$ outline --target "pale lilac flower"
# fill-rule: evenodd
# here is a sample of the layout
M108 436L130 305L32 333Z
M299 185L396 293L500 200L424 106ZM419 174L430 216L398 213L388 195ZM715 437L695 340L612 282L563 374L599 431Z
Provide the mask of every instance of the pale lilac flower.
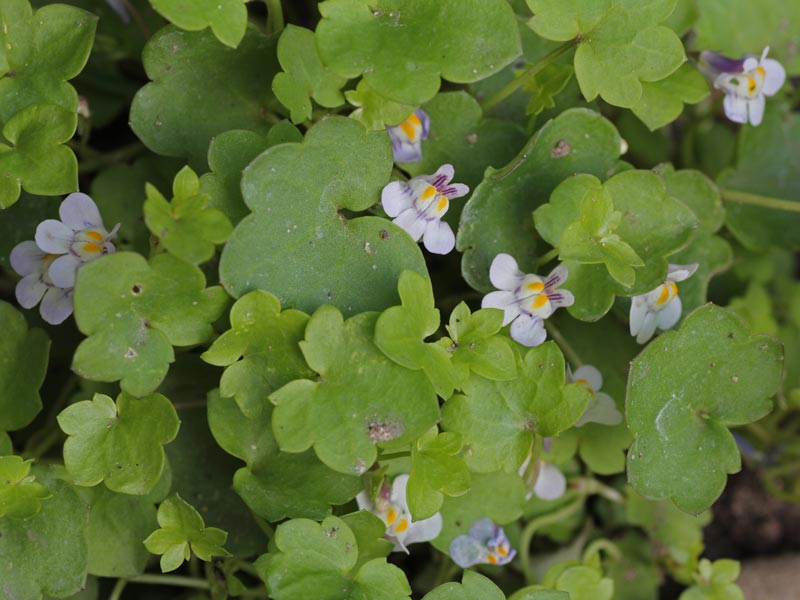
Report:
M558 499L566 492L567 484L566 478L560 469L552 463L542 460L537 460L532 463L532 455L529 455L519 469L518 473L526 484L527 492L525 497L527 501L534 495L543 500L549 501ZM551 442L551 438L544 438L545 449L549 449Z
M488 518L482 518L471 525L468 534L458 536L452 540L450 547L450 556L457 565L463 568L467 568L477 564L503 565L508 563L516 556L516 551L512 549L503 529Z
M574 296L570 291L557 289L568 277L567 268L563 265L558 266L544 279L534 274L525 274L519 270L517 263L513 257L507 254L498 254L490 266L490 280L499 291L489 293L482 300L481 308L497 308L504 311L503 325L511 324L510 333L512 338L521 344L531 347L540 345L547 338L543 320L550 317L557 308L571 306L574 302Z
M669 265L668 273L664 282L648 293L633 297L630 312L630 332L639 344L644 344L652 337L656 329L666 330L674 326L680 318L682 310L682 304L678 294L677 282L683 281L693 275L698 267L698 263L686 265Z
M760 58L750 55L738 60L729 58L710 51L704 51L700 57L709 65L712 75L716 76L713 86L725 92L724 109L727 117L736 123L750 123L755 126L761 123L765 107L765 96L771 96L777 93L784 84L786 77L785 69L777 60L766 58L769 49L767 45Z
M591 365L583 365L573 372L567 366L567 379L569 383L577 383L586 387L591 394L591 398L583 414L575 424L577 428L585 424L591 422L612 426L621 423L622 417L613 398L600 390L603 384L602 375L598 369Z
M422 141L428 138L430 126L430 121L426 111L419 108L404 121L396 126L386 126L390 138L395 162L419 162L422 158Z
M63 288L55 285L47 273L56 256L42 251L35 242L29 240L16 245L10 254L10 262L13 269L23 277L18 283L15 289L15 293L17 300L22 307L27 309L34 308L41 300L40 313L45 322L56 325L61 323L73 313L73 287Z
M89 196L81 193L72 193L64 200L59 209L61 220L49 219L39 224L35 236L36 243L40 249L50 254L61 255L53 261L49 268L48 274L55 285L64 288L74 287L75 275L78 268L83 264L106 254L114 252L115 248L110 239L117 231L119 224L110 233L105 229L97 206Z
M377 515L386 524L386 532L385 537L394 543L394 551L403 551L408 553L407 546L413 543L429 541L437 537L442 530L442 516L438 513L426 519L413 522L407 502L406 491L409 475L404 474L395 477L391 486L384 480L376 497L372 498L363 490L356 498L359 509L367 510Z
M453 165L445 164L432 175L423 175L412 178L408 182L398 181L391 182L383 188L381 200L383 208L387 215L394 218L392 222L405 230L416 242L422 237L425 248L430 252L437 254L447 254L455 247L455 237L450 225L442 220L449 207L449 200L466 195L470 191L467 185L457 183L451 184L454 174Z

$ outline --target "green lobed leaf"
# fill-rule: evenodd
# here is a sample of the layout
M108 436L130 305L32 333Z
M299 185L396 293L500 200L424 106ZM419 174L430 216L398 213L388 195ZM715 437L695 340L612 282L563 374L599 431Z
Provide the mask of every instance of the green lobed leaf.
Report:
M121 252L105 256L84 266L79 270L75 292L75 318L79 329L89 337L78 346L73 360L73 370L84 378L100 381L119 381L123 391L135 396L144 396L153 391L164 377L174 357L172 346L185 346L203 342L213 334L210 323L220 316L228 299L220 287L205 288L205 278L198 268L168 254L158 254L149 264L138 254Z
M88 559L88 572L99 577L132 577L143 574L150 555L141 541L157 527L156 509L151 498L147 496L134 496L116 493L103 486L75 490L90 504L89 521L86 531L89 552Z
M443 0L433 3L423 0L329 0L318 5L323 18L317 26L317 42L322 61L344 78L353 78L363 74L363 80L384 97L404 104L417 105L431 99L439 89L440 77L456 83L467 83L482 79L496 72L516 58L521 53L519 37L513 11L504 0Z
M565 364L563 356L554 342L549 341L528 351L518 363L518 378L508 381L493 381L472 375L462 395L456 395L444 405L442 423L444 430L461 433L464 437L465 461L473 472L487 473L501 469L514 474L531 451L535 435L551 438L574 424L584 411L591 396L585 386L574 384L565 385Z
M404 271L399 278L398 289L402 305L389 308L379 316L375 325L375 343L384 354L400 365L413 370L422 370L434 386L438 395L445 399L452 395L455 384L453 370L448 351L436 342L425 343L425 339L438 331L440 322L439 310L435 308L433 293L430 280L412 271Z
M281 452L272 432L272 409L268 402L264 401L264 409L256 416L246 417L232 398L221 397L218 392L211 392L208 401L208 417L211 430L216 440L224 450L248 464L235 473L233 480L234 489L258 516L272 522L288 517L322 519L331 511L331 505L340 505L352 499L362 488L360 478L336 472L321 463L312 450L297 454Z
M679 68L686 59L681 41L671 29L659 24L672 13L677 0L653 0L644 4L633 0L575 0L567 3L556 0L527 0L534 15L529 24L535 32L546 39L565 42L577 39L577 48L574 59L575 73L582 92L587 101L593 101L599 94L607 103L631 109L640 101L643 93L643 82L654 82L665 78Z
M411 471L406 490L408 505L414 520L419 521L433 516L441 506L445 496L460 496L467 492L470 486L470 473L463 459L458 455L463 445L461 434L449 432L438 433L437 428L432 428L411 446Z
M54 4L43 7L33 13L28 0L3 0L0 10L0 77L0 127L5 127L14 115L35 104L46 104L57 105L73 115L77 107L77 92L67 81L78 75L85 65L92 47L98 17L90 13L75 7L62 4ZM76 128L73 123L70 137Z
M490 579L471 570L464 570L461 584L452 582L441 585L436 588L424 596L423 600L505 600L505 595Z
M296 598L323 598L327 600L401 600L410 598L411 589L402 570L393 565L387 564L385 558L375 558L358 567L359 546L353 532L344 520L328 515L321 524L305 519L294 519L278 526L275 538L275 551L260 558L255 564L260 576L266 583L274 600L292 600Z
M204 561L210 562L214 556L226 557L231 555L223 547L227 537L226 531L213 527L206 527L202 518L195 508L175 494L163 501L158 508L157 518L160 528L150 534L143 542L149 552L161 555L160 565L162 572L168 572L176 569L193 554Z
M11 455L7 456L0 456L0 519L7 516L16 519L26 519L41 511L42 501L50 497L50 492L41 484L35 481L35 476L30 474L32 460L25 460L19 456Z
M200 177L200 191L210 197L209 206L221 210L235 225L249 213L242 197L241 186L242 172L256 157L269 147L282 143L302 141L302 134L287 121L281 121L272 127L265 137L252 131L234 130L224 132L216 136L212 141L209 150L208 161L212 171Z
M127 494L142 495L151 491L159 480L164 467L165 455L162 446L174 439L178 432L179 420L171 402L159 393L137 399L123 393L118 396L116 403L107 395L95 394L93 399L75 403L62 411L58 416L59 427L69 436L64 445L64 462L76 485L92 486L104 481L109 490Z
M270 106L269 81L279 69L276 54L276 40L249 28L239 46L234 50L222 45L209 31L185 32L170 26L159 31L148 41L143 54L144 67L151 82L139 90L133 100L130 116L131 128L147 147L161 155L187 158L197 171L206 170L209 143L214 136L230 129L250 130L263 135L270 129L268 118Z
M556 108L554 97L562 91L571 79L575 69L571 65L557 64L548 64L543 68L527 83L523 86L531 95L525 110L526 115L537 115L544 110L550 108Z
M145 197L145 186L149 183L166 194L170 188L173 180L182 163L176 159L169 159L150 154L138 159L132 164L116 164L99 172L92 182L90 193L106 223L121 224L113 243L117 250L131 250L147 256L151 250L151 234L144 222L143 211L143 201Z
M446 328L451 338L443 338L438 342L450 352L458 389L462 389L472 372L487 379L504 381L515 378L517 373L516 359L512 342L506 337L497 333L502 329L503 313L497 309L482 309L472 313L465 302L460 302L450 315L449 323Z
M271 393L293 380L310 377L312 373L306 364L299 347L309 318L305 313L293 309L281 311L280 302L271 294L257 289L243 296L235 303L230 312L231 329L221 335L202 356L203 360L213 365L226 367L220 382L220 394L224 397L234 397L241 411L249 418L258 418L263 410L272 410L265 400Z
M553 565L544 577L543 585L562 591L568 592L570 600L611 600L614 596L614 580L605 576L600 568L574 561Z
M344 104L344 96L341 91L347 80L333 72L330 68L322 63L318 53L314 32L302 27L289 24L282 32L278 42L277 53L283 71L277 74L272 81L272 89L279 101L290 110L292 122L299 123L312 118L312 99L323 107L334 108Z
M545 124L511 162L501 169L488 169L483 182L475 189L462 214L457 240L457 249L462 252L462 273L468 284L483 293L493 290L488 276L490 264L497 254L505 252L513 255L523 270L536 261L536 234L530 212L546 201L555 187L564 179L575 173L588 173L604 178L612 171L620 151L620 138L612 124L597 113L586 109L569 109Z
M4 431L0 433L0 456L9 455L13 453L13 447L10 436Z
M800 196L800 178L796 177L795 169L785 168L785 157L800 154L800 115L786 111L784 106L767 106L763 122L757 127L742 127L739 132L736 166L721 171L717 182L723 190L729 189L796 201ZM772 246L794 249L800 248L800 217L797 213L731 202L726 203L726 225L737 240L750 250L762 251Z
M206 262L214 256L216 245L224 243L233 231L233 227L225 214L218 210L208 206L210 198L200 192L200 182L195 173L188 166L178 171L173 184L173 198L169 203L154 185L146 184L146 197L143 207L145 223L167 251L181 259L194 264Z
M0 321L3 325L3 333L0 337L0 431L11 431L19 429L29 424L41 410L42 404L39 390L44 380L48 364L50 341L45 333L38 329L29 329L24 317L8 303L0 301Z
M351 529L358 546L358 560L353 568L356 572L364 564L375 558L385 558L393 549L393 543L385 538L386 525L378 516L367 510L359 510L359 511L341 516L342 521Z
M302 452L312 447L322 462L338 472L361 475L375 462L377 447L399 447L414 441L438 421L439 409L434 390L424 373L407 369L386 358L372 342L377 314L363 313L345 321L339 311L330 306L322 306L312 317L306 329L305 341L299 343L308 365L321 376L320 380L297 379L274 392L269 398L276 406L273 416L273 430L281 449L288 452Z
M668 331L648 345L632 364L628 385L626 412L628 427L634 435L634 441L628 453L628 478L636 490L648 499L670 498L683 511L698 513L707 508L721 494L728 474L740 470L740 453L727 427L755 421L771 410L770 398L778 388L781 372L782 348L780 342L765 336L751 336L746 325L738 316L709 304L686 317L679 331Z
M708 84L701 73L688 63L684 63L680 68L665 78L658 81L642 83L642 94L638 102L631 107L634 114L645 123L649 129L654 130L664 126L678 118L683 111L684 104L697 104L709 95Z
M348 102L357 108L349 116L361 123L370 131L383 131L386 125L393 126L403 122L414 109L413 105L400 103L386 98L373 89L367 81L362 79L357 85L355 90L347 90L344 94Z
M451 542L456 536L466 534L473 523L486 516L499 525L506 525L520 518L525 500L525 491L523 482L517 473L506 473L499 470L489 473L475 473L471 474L470 489L466 494L456 497L446 496L440 511L443 523L441 534L431 542L436 549L448 554Z
M0 590L6 598L40 600L43 594L60 598L64 598L81 591L86 580L88 561L88 551L85 535L89 514L89 508L68 484L56 477L52 471L36 467L32 471L38 482L46 488L51 497L43 503L41 511L27 519L0 518Z
M568 308L571 315L583 320L597 320L610 309L615 294L629 296L648 292L661 283L666 275L668 263L667 257L677 251L689 241L698 225L698 217L684 203L668 195L665 183L655 174L647 171L629 170L616 175L603 184L594 176L582 174L567 179L554 191L548 204L538 208L534 215L537 229L541 236L560 251L563 238L571 244L565 262L570 275L563 287L572 291L576 299L574 304ZM575 244L576 237L570 233L576 222L592 218L592 207L586 205L587 200L598 196L610 198L614 210L619 213L619 222L612 234L628 245L644 263L641 267L632 267L629 261L620 258L626 256L615 250L605 265L591 264L600 260L593 258ZM591 241L602 247L605 239L595 236Z
M10 117L3 127L3 136L12 146L0 142L0 209L9 207L17 201L22 190L37 195L58 195L78 191L78 170L76 156L64 144L72 138L76 128L77 118L75 113L54 105L31 105Z
M402 230L385 219L371 216L350 218L350 211L363 211L376 203L391 174L392 162L390 145L385 132L369 133L351 119L332 117L318 123L309 130L302 144L282 144L265 151L245 170L242 186L245 200L253 213L240 222L223 251L220 266L220 277L227 290L236 298L255 288L269 290L285 304L309 313L325 302L333 304L348 315L368 310L382 310L397 303L396 285L401 271L409 269L425 275L424 259L416 243Z
M695 584L681 594L679 600L744 600L744 595L741 588L733 582L739 577L740 565L738 561L727 559L716 560L712 563L707 559L701 559Z
M247 10L245 5L248 0L192 0L191 4L183 0L151 0L152 7L170 21L182 29L190 31L200 31L209 27L218 40L232 48L236 48L244 37L247 26Z

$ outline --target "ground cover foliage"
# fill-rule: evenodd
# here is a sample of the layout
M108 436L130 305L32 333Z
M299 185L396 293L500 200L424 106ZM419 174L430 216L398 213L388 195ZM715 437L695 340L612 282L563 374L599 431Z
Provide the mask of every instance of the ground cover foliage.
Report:
M0 599L221 598L428 600L656 600L665 583L681 586L681 600L741 599L736 560L704 558L703 533L730 475L749 465L773 496L800 503L800 290L795 253L800 249L800 5L772 0L195 0L1 0L0 19Z

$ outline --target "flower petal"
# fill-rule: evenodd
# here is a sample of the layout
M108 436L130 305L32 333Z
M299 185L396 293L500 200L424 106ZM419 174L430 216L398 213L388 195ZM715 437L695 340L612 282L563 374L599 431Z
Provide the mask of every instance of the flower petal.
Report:
M53 283L56 287L67 288L74 287L75 281L76 271L83 263L80 258L71 254L67 254L61 256L53 261L49 267L48 274Z
M480 542L480 543L484 545L495 536L498 527L490 518L484 517L472 524L469 529L469 536Z
M657 324L657 316L655 313L648 310L645 314L636 338L637 343L641 344L645 343L654 335Z
M426 228L426 224L425 220L420 218L417 212L412 207L404 211L395 218L392 222L407 232L414 241L418 241L424 233Z
M64 254L69 252L75 233L72 229L60 221L52 219L48 219L38 225L35 234L35 240L40 249L47 253L54 254Z
M512 339L525 346L532 347L538 346L545 341L547 333L544 327L543 320L539 317L522 314L511 324L510 332Z
M575 300L574 296L570 291L563 289L558 290L547 294L549 300L553 311L560 307L568 307L574 304Z
M572 373L572 381L575 382L581 380L585 381L588 386L595 392L597 392L602 388L603 380L602 375L598 369L591 365L586 364L581 366Z
M641 295L635 296L632 299L629 317L630 333L632 336L636 336L642 328L645 319L650 309L646 300L646 295Z
M49 323L55 325L60 324L72 314L73 310L73 290L51 287L45 294L40 306L40 313L44 320Z
M450 555L453 561L461 568L466 568L484 562L485 557L488 553L487 548L474 538L469 535L460 535L452 540L449 550Z
M731 120L738 123L747 123L747 101L732 93L727 93L724 99L723 105L726 116Z
M546 462L542 462L540 466L539 476L534 487L534 494L541 499L546 500L554 500L559 498L566 492L566 479L562 472L553 464Z
M667 281L679 282L687 279L693 275L697 270L700 264L696 263L682 265L670 264L668 267L668 274L666 278Z
M443 522L442 517L440 513L436 513L432 517L419 521L412 521L408 529L406 534L402 539L402 543L406 545L433 540L441 533Z
M438 189L445 186L454 178L454 167L450 164L444 164L432 175L424 177L428 182Z
M428 114L424 110L420 108L415 111L415 113L420 120L421 124L421 131L420 138L424 140L429 137L430 127L430 119Z
M449 224L438 220L428 222L426 227L423 239L423 243L426 249L431 253L443 255L447 254L455 248L455 236Z
M38 273L34 273L26 276L17 283L15 290L16 299L23 308L29 309L33 307L40 301L49 287L42 281Z
M742 73L744 70L744 59L733 59L712 51L707 50L700 53L700 59L706 62L714 71L724 73Z
M622 422L622 415L617 408L613 399L607 394L599 392L592 400L582 416L575 424L576 427L580 427L590 422L611 426L616 425Z
M15 272L22 276L26 276L38 271L39 267L46 255L33 240L28 240L17 244L12 250L10 256L10 263Z
M439 188L439 192L444 195L449 199L458 198L464 196L469 193L469 188L466 184L456 183Z
M749 121L753 126L757 126L762 122L764 113L766 100L764 95L760 94L750 100L747 104L749 112Z
M765 79L763 84L762 91L766 95L771 96L778 92L784 85L786 78L786 72L783 66L777 61L773 59L765 59L761 64L765 71Z
M656 322L659 329L666 330L672 328L677 323L680 318L682 310L682 305L680 297L677 296L670 300L667 304L658 314L657 317Z
M95 203L88 195L81 193L72 193L62 202L58 212L63 223L76 231L99 228L104 229L102 218Z
M519 269L516 261L510 254L502 253L496 256L492 262L489 273L491 282L497 289L510 291L518 287L525 276Z
M381 202L383 209L389 217L396 217L403 211L409 208L413 205L413 195L407 183L400 181L392 181L383 188L381 196Z
M375 508L367 492L363 491L356 496L356 500L359 510L364 510L371 511Z
M403 510L403 511L408 512L408 506L406 496L406 489L409 478L409 474L401 474L394 478L391 489L390 502Z
M408 142L394 138L392 138L392 143L393 157L395 162L419 162L422 158L422 151L420 143Z
M561 264L553 270L548 276L545 281L545 289L549 291L562 285L568 279L568 270L566 266Z
M496 291L488 294L482 299L481 308L496 308L504 311L503 327L519 316L520 312L517 306L513 292L507 291Z

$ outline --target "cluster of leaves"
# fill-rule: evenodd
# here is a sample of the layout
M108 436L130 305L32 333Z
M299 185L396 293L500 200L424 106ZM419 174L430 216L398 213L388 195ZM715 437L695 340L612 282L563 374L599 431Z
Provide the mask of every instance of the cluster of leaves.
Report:
M186 586L207 597L547 600L655 599L665 574L686 586L682 600L741 598L735 561L703 559L702 528L712 520L709 509L743 461L765 467L766 483L777 496L799 500L796 427L800 421L800 292L792 259L800 244L797 93L772 98L760 127L730 125L693 57L702 49L759 54L766 45L792 76L800 75L800 9L774 0L394 0L256 1L238 0L3 0L0 4L0 445L0 598L135 596L128 582ZM58 210L58 198L80 187L94 198L106 223L120 223L115 252L79 267L74 293L74 321L55 328L15 305L9 251ZM550 340L529 349L511 338L502 310L480 307L479 296L491 291L490 264L499 253L511 254L524 271L544 273L556 257L566 268L575 303L546 321ZM392 180L432 173L447 162L473 191L465 203L455 198L447 215L460 257L431 258L380 209L381 190ZM400 474L409 474L405 499L414 522L440 515L442 531L418 553L428 561L397 559L383 519L355 505ZM628 308L663 283L674 264L698 266L680 287L683 321L642 348L628 333ZM467 568L458 584L450 543L484 517L503 527L518 556L507 566ZM396 163L387 131L421 107L431 122L418 163ZM584 363L599 368L622 423L585 422L597 393L569 375ZM565 472L569 486L560 498L543 500L534 493L545 464Z

